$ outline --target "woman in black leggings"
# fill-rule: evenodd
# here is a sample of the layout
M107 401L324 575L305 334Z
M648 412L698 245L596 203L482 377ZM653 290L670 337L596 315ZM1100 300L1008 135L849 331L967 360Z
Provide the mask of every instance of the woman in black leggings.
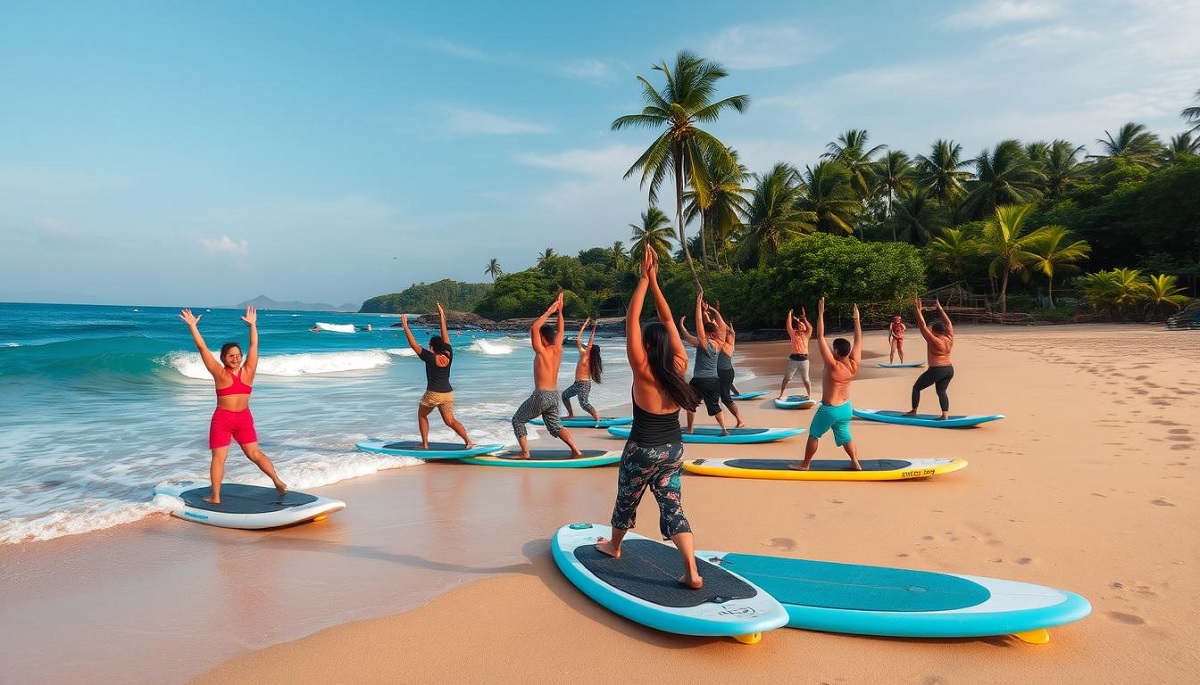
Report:
M954 342L953 325L938 300L935 304L942 320L927 326L923 315L921 302L919 296L916 300L916 318L922 335L927 343L927 360L930 367L919 376L913 386L911 396L911 410L906 415L915 416L919 405L921 391L930 386L935 386L941 410L940 420L948 419L949 399L946 391L954 375L954 371L950 358Z

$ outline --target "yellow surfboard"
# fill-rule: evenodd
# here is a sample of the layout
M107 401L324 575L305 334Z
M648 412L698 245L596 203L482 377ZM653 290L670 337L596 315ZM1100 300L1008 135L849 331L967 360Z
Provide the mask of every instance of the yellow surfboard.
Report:
M803 460L779 459L694 459L684 461L683 469L689 472L704 475L740 478L819 481L849 480L872 481L885 481L924 478L956 471L967 466L968 462L962 459L871 459L859 460L864 470L854 471L848 459L826 460L817 459L812 461L808 470L797 470Z

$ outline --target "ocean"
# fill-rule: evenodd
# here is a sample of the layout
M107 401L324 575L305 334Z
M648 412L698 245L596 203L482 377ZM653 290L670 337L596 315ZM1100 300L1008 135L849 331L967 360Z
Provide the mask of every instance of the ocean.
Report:
M26 543L117 526L165 511L151 500L153 486L164 479L208 480L207 428L215 403L214 386L179 315L180 308L0 303L0 544ZM307 489L388 469L421 465L423 461L360 452L353 445L367 438L417 439L416 405L425 387L424 366L412 353L394 315L259 310L260 358L252 403L260 444L290 488ZM532 353L526 332L450 331L456 355L451 379L456 391L456 414L474 441L516 444L509 418L532 390ZM591 401L599 411L628 403L631 379L622 337L600 337L605 382L593 386ZM195 309L207 345L215 351L226 341L249 344L241 309ZM226 481L263 485L271 484L233 445L227 461ZM560 390L572 383L578 351L568 344L559 377ZM430 416L430 440L458 441L435 413ZM424 346L436 330L413 327L415 338ZM531 424L529 439L559 442ZM319 334L310 331L317 323L326 324ZM753 374L739 369L740 380Z

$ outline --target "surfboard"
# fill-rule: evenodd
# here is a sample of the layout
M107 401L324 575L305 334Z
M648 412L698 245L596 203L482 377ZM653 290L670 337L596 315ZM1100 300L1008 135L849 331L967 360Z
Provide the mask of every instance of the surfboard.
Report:
M697 556L710 560L760 586L783 604L789 615L788 627L829 632L896 637L935 638L956 638L1013 635L1026 642L1042 645L1050 640L1046 629L1079 620L1091 614L1091 605L1085 598L1070 592L1027 583L985 577L755 555L697 552Z
M632 424L634 418L630 417L602 417L598 422L589 416L577 417L572 418L562 418L561 420L564 427L568 427L605 428L611 426ZM530 423L540 426L544 425L544 421L538 417L530 421Z
M676 547L645 538L631 531L626 534L619 560L601 553L594 546L599 537L611 537L611 527L586 523L564 525L552 536L552 554L560 570L583 593L612 612L643 625L666 632L699 636L728 636L749 644L758 643L762 633L785 625L789 618L781 604L752 583L719 566L697 559L697 565L705 584L699 591L684 587L678 581L686 569Z
M221 504L213 504L202 499L211 494L212 489L210 484L184 480L162 482L154 488L155 499L167 505L173 515L186 520L221 527L243 529L262 529L286 526L324 519L330 514L345 508L345 502L291 490L281 497L274 487L264 487L234 483L223 483L221 489Z
M747 444L773 442L804 433L807 429L801 428L729 428L729 435L721 436L719 427L696 427L693 433L683 433L682 438L684 443L725 444ZM608 427L608 432L617 437L628 438L631 432L631 427L627 426Z
M938 420L939 414L919 414L915 416L905 416L903 411L853 408L853 414L856 418L896 424L943 428L956 428L969 427L1005 418L1003 414L983 415L951 415L945 420Z
M807 396L801 395L791 395L784 399L774 398L774 403L777 408L786 409L804 409L812 407L816 405L817 401Z
M704 475L741 478L817 481L886 481L924 478L951 472L964 468L969 463L961 459L860 459L861 471L852 470L848 459L821 460L815 458L807 471L792 469L791 465L800 465L803 459L703 459L684 460L683 469L689 472Z
M902 363L898 364L888 363L879 363L877 367L884 368L914 368L923 367L927 364L924 362L912 362L910 363Z
M391 441L375 438L355 444L359 450L393 456L405 456L431 460L447 460L462 459L468 457L486 455L506 449L504 444L481 444L469 449L464 449L462 443L436 442L430 441L428 449L421 449L419 441L409 440Z
M322 322L316 322L315 326L322 331L345 333L355 333L355 328L353 324L334 324Z
M734 394L730 395L733 400L746 400L758 398L768 394L768 391L756 391L744 393Z
M513 452L486 456L463 458L464 463L493 466L536 468L581 468L610 465L620 462L622 452L593 449L584 449L582 457L571 457L569 449L530 449L530 459L516 459Z

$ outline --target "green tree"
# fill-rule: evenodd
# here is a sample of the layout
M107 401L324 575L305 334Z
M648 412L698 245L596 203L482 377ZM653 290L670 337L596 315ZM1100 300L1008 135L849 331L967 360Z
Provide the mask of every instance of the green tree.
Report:
M939 264L949 271L955 281L964 281L965 270L968 259L979 251L977 243L964 229L950 228L944 228L940 235L932 239L925 248L931 262Z
M1019 141L1010 139L999 142L991 153L985 149L976 160L976 179L969 184L969 191L961 206L967 218L980 219L992 215L998 206L1012 204L1025 204L1040 198L1039 186L1044 183L1045 177L1029 157Z
M1081 276L1076 279L1075 283L1091 306L1098 309L1105 309L1115 318L1127 311L1134 309L1140 303L1148 299L1150 287L1146 279L1138 269L1121 268L1107 271L1101 271Z
M870 134L865 130L851 129L838 137L837 141L827 144L826 151L820 158L837 162L850 173L850 185L860 201L864 202L874 193L875 179L875 161L873 157L886 149L886 145L878 145L868 149L867 144Z
M897 240L903 235L909 243L918 246L925 245L933 234L946 225L946 213L936 202L931 199L926 188L915 187L904 190L899 195L894 208L894 214L886 223L892 229L893 241Z
M1185 132L1172 137L1167 150L1169 159L1174 160L1180 155L1200 155L1200 136L1193 138L1190 132Z
M1092 249L1085 241L1080 240L1069 242L1069 232L1064 226L1052 225L1042 227L1026 239L1017 257L1021 261L1034 272L1045 276L1048 280L1048 288L1047 295L1050 307L1054 308L1052 291L1054 279L1057 275L1063 275L1079 270L1075 263L1084 260Z
M707 245L711 242L714 247L714 263L718 263L717 256L725 247L734 228L739 225L748 208L747 194L751 191L743 185L751 175L739 161L737 151L730 150L726 153L719 151L706 151L703 161L708 175L708 201L706 205L701 205L700 196L695 190L687 191L684 196L687 205L685 209L685 221L689 222L699 218L701 223L701 248L705 267L708 263Z
M546 248L543 252L538 255L536 259L536 264L538 268L545 271L549 268L548 265L558 256L553 248Z
M1106 137L1095 141L1100 145L1102 154L1088 156L1106 162L1118 157L1135 165L1150 169L1157 167L1165 148L1157 135L1147 130L1145 125L1133 122L1128 122L1120 128L1116 136L1105 130Z
M1042 164L1042 172L1045 178L1045 196L1051 199L1057 198L1065 191L1069 184L1075 181L1087 169L1087 165L1081 161L1080 155L1086 150L1083 146L1077 146L1066 140L1056 139L1050 144Z
M696 124L716 122L722 113L731 109L742 113L749 104L749 95L739 95L715 101L716 83L728 74L719 63L706 60L688 51L682 51L677 54L674 66L668 66L665 61L652 67L666 76L666 84L661 92L641 76L637 77L643 88L643 98L648 103L641 113L619 117L611 125L612 130L636 127L654 129L667 128L634 163L625 174L625 179L641 168L643 187L649 179L649 202L656 203L658 187L669 173L673 176L676 199L676 213L679 243L685 246L685 259L698 289L700 283L686 245L683 214L683 197L685 184L690 183L697 194L697 200L703 208L709 205L709 181L703 161L705 152L716 154L723 149L728 155L728 148L712 135L699 128Z
M995 209L995 219L988 221L984 227L979 245L981 253L991 258L989 274L993 279L1000 278L999 296L1001 313L1007 313L1007 287L1010 275L1023 269L1025 264L1020 258L1027 244L1037 232L1025 234L1026 221L1035 208L1032 204L1002 206Z
M1187 132L1200 135L1200 105L1184 108L1181 112L1181 116L1191 127ZM1200 103L1200 88L1195 92L1195 99Z
M1177 277L1173 275L1154 275L1147 280L1147 288L1144 292L1147 300L1147 313L1151 315L1159 314L1166 310L1179 310L1191 300L1177 284Z
M484 273L492 278L493 282L495 282L496 278L504 273L496 258L491 258L489 261Z
M661 261L668 261L670 256L670 248L673 234L669 219L659 208L651 206L641 214L642 225L628 224L632 230L630 255L634 261L640 263L647 248L652 249L659 257Z
M908 155L902 151L896 150L890 150L874 166L872 173L876 183L876 190L885 199L885 218L892 218L892 204L901 194L909 192L915 188L916 183L913 164ZM898 238L893 232L893 241Z
M780 162L763 175L755 177L757 182L751 196L746 218L739 234L739 245L742 249L743 263L754 264L759 268L764 268L784 241L798 234L815 230L815 214L799 208L800 190L797 184L797 173L793 166Z
M842 235L853 235L855 223L862 206L856 197L851 185L851 176L849 171L839 163L830 161L823 161L812 167L806 167L804 174L800 178L801 195L798 208L812 213L817 231L826 233Z
M615 272L621 272L625 270L628 263L629 257L623 242L618 240L614 242L612 247L608 251L608 265L611 270Z
M965 182L971 178L971 173L966 170L975 161L961 159L962 146L950 140L939 139L933 143L929 156L921 155L917 157L918 173L918 181L929 190L931 196L947 207L952 207L965 193Z

